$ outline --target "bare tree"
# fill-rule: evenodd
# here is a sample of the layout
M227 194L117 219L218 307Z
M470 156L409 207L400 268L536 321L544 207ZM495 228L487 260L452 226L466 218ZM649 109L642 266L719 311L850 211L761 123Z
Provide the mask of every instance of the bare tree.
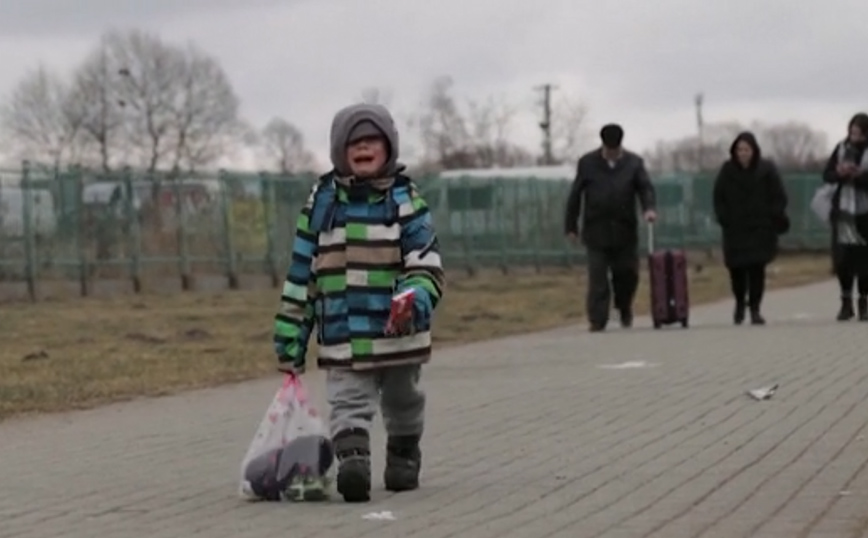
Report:
M315 167L315 159L313 153L306 149L303 133L294 125L281 117L275 117L266 125L261 134L262 145L269 159L274 162L282 174L295 174L310 171Z
M414 121L419 130L423 149L423 157L426 161L438 163L444 166L449 166L446 162L450 155L458 154L461 148L466 148L469 138L464 121L452 96L451 92L454 82L451 77L441 76L432 81L423 111Z
M26 74L11 94L9 99L0 109L0 125L3 131L9 138L17 156L37 161L48 159L53 166L58 167L66 160L70 161L74 159L75 141L82 127L83 119L71 105L70 94L63 80L41 64L34 70Z
M555 103L553 109L552 142L555 159L560 162L572 162L578 159L588 142L588 133L586 129L588 110L586 104L576 97L563 97Z
M741 131L752 131L757 138L764 156L774 159L779 168L790 171L815 170L822 165L827 155L827 139L825 134L812 128L806 124L795 122L768 124L753 122L748 126L735 122L721 122L706 125L701 143L698 136L690 136L675 140L657 142L656 147L645 152L649 167L659 172L678 172L691 173L716 170L722 162L730 158L731 143Z
M141 152L144 163L150 172L174 159L172 153L177 154L177 146L171 138L173 129L177 127L176 103L183 98L183 88L186 82L185 59L177 49L167 44L155 35L136 30L124 33L111 32L104 38L116 68L112 85L124 106L130 141Z
M69 98L70 108L76 117L81 118L83 139L80 144L85 148L96 150L97 155L94 159L104 171L108 172L112 167L115 152L123 142L118 135L122 134L124 125L123 110L124 102L118 98L115 86L116 66L111 57L104 38L79 67L74 75Z
M452 94L453 80L445 76L433 80L423 113L419 115L414 124L419 131L423 150L423 159L430 168L434 166L444 169L469 168L506 167L530 164L534 159L528 151L511 142L509 138L510 130L517 108L501 98L491 97L484 100L468 100L463 108Z
M179 93L170 105L173 118L172 136L174 140L174 156L172 168L184 166L190 169L211 163L228 154L245 133L245 125L239 119L240 101L224 71L216 59L191 45L186 49L185 54L177 59L182 75L177 82L179 86Z
M645 151L645 158L649 169L659 173L696 173L701 171L716 170L724 160L729 157L729 151L732 141L739 132L746 129L743 125L734 122L709 123L704 127L702 139L697 135L693 135L673 140L666 140L658 141L654 148Z
M483 167L500 166L516 166L511 161L513 155L511 151L513 148L509 141L510 129L518 108L508 103L502 98L490 96L484 100L468 100L465 116L466 128L470 137L469 144L471 149L476 154L477 166Z
M675 171L673 165L671 156L673 145L672 141L664 140L657 140L653 147L647 148L642 152L648 170L653 173L669 173Z
M234 141L243 134L243 124L239 118L239 100L228 78L216 59L192 45L182 47L165 42L156 35L137 30L126 32L111 31L104 35L97 48L77 71L74 85L75 101L85 120L85 130L99 149L102 167L108 171L120 147L126 149L125 160L132 159L150 171L165 168L176 170L184 167L190 169L212 163L229 152Z
M717 167L727 154L728 147L718 143L702 142L695 135L673 140L663 140L657 141L654 147L645 151L644 156L649 170L658 173L696 173L702 170L708 170L711 162Z
M827 134L814 129L808 124L797 122L786 122L777 124L767 124L755 123L753 128L760 140L764 153L774 159L779 168L790 171L814 170L821 167L827 157L828 145Z
M393 101L394 94L390 89L377 87L368 87L363 89L360 95L361 102L369 104L378 104L386 107L390 107Z

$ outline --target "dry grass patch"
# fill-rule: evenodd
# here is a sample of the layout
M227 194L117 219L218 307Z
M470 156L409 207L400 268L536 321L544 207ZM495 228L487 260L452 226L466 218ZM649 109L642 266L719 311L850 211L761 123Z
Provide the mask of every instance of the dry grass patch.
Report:
M82 408L142 395L150 396L260 377L275 371L270 339L271 322L277 300L277 290L224 292L219 294L181 293L169 296L146 295L99 299L48 301L35 304L4 304L0 310L0 322L6 339L0 350L0 420L18 414ZM473 278L452 277L446 300L437 314L435 339L442 346L546 329L582 320L584 280L579 269L530 274L483 273ZM798 286L830 277L827 257L794 257L781 259L770 271L769 287ZM725 270L717 264L691 269L692 303L697 304L726 297L729 292ZM647 311L648 292L644 278L637 299L637 315Z

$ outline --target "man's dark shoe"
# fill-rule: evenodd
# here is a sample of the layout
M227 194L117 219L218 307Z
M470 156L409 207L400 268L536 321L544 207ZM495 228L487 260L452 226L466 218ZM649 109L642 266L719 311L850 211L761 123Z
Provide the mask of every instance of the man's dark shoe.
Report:
M750 321L752 325L765 325L766 321L762 315L759 308L755 307L750 309Z
M419 478L421 467L421 451L419 446L420 436L397 436L388 438L386 450L386 465L384 473L384 483L386 491L398 492L414 490L419 487Z
M606 327L606 325L605 324L601 324L591 323L589 327L589 332L601 332L605 331Z
M868 297L859 297L857 302L858 318L859 321L868 321Z
M633 324L633 314L632 309L628 308L620 310L620 323L623 328L631 328Z
M836 318L838 322L839 321L847 321L851 320L855 315L853 302L851 297L842 297L841 302L841 307Z
M336 483L336 489L346 502L353 503L366 502L370 500L371 480L370 453L370 438L367 431L360 429L349 429L338 433L333 440L335 455L338 461L338 469Z
M735 310L733 316L733 321L735 325L741 325L745 321L746 313L746 308L745 304L741 303L736 303Z

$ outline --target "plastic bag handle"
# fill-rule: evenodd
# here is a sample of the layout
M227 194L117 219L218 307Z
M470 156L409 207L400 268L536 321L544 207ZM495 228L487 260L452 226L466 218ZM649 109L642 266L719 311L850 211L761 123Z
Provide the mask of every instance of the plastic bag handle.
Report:
M281 393L285 394L289 389L294 389L295 393L295 399L302 404L306 404L308 400L307 392L299 376L293 373L286 373L281 388Z
M293 373L287 372L284 376L283 382L281 386L282 389L286 389L298 384L298 376Z

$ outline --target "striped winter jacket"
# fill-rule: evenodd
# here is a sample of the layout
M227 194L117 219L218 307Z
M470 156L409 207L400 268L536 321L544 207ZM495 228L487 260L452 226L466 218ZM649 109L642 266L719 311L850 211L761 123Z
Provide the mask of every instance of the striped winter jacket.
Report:
M274 341L280 365L303 366L311 333L316 328L319 367L359 370L428 362L431 352L431 315L443 294L445 283L437 239L428 207L410 180L399 175L385 191L366 189L361 196L332 176L324 176L313 190L298 219L291 263L282 292L280 312L276 315ZM414 310L414 333L403 336L386 336L384 332L393 294L409 288L416 290Z

